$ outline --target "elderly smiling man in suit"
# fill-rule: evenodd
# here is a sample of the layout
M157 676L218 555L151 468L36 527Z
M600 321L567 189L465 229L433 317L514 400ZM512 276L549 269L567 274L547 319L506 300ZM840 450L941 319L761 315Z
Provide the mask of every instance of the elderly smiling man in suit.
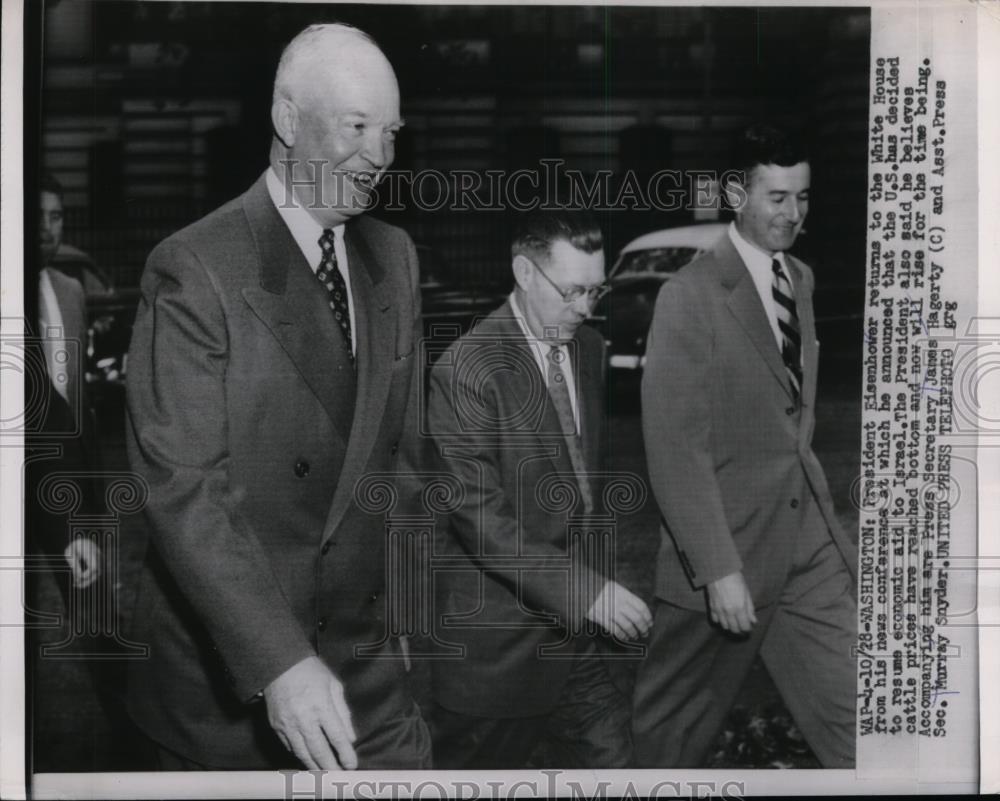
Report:
M461 481L463 502L439 533L439 552L451 558L454 569L440 572L437 582L438 637L464 647L463 658L437 661L433 667L435 765L444 768L524 768L537 743L545 742L555 767L596 768L627 767L633 758L627 698L615 682L588 626L627 641L645 634L653 620L645 604L571 545L567 513L552 504L551 479L569 479L561 491L578 499L572 514L590 515L601 504L601 470L606 426L604 342L596 331L582 324L604 288L604 255L600 230L588 213L559 210L529 213L519 222L511 247L515 287L508 301L442 354L431 373L427 420L445 466Z
M776 128L756 125L742 136L734 169L743 177L728 185L737 219L712 252L683 268L660 292L654 315L642 388L644 437L652 487L664 522L655 588L658 601L649 652L639 672L634 700L634 722L638 763L645 767L701 767L758 652L807 741L825 767L852 767L855 741L855 548L837 522L824 472L811 447L815 419L817 352L812 306L813 277L809 267L788 254L808 211L810 168L803 146Z
M401 124L397 82L388 60L367 35L345 24L310 26L287 45L278 67L273 94L270 167L246 193L158 245L148 260L130 354L128 447L131 463L149 485L148 519L151 541L135 613L135 640L151 644L150 660L134 665L129 687L129 711L153 742L162 768L257 769L278 767L411 769L429 766L429 736L407 688L399 644L390 639L376 659L359 659L357 647L380 642L384 628L384 520L360 509L353 488L363 473L393 471L414 390L413 348L419 328L418 269L414 246L406 233L362 215L375 182L393 160L395 135Z

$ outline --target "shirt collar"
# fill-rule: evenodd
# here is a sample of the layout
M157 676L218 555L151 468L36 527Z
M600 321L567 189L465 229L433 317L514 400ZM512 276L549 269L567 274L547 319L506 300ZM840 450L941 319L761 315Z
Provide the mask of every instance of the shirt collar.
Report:
M266 172L266 182L269 194L274 205L313 271L317 270L322 257L322 250L319 241L325 228L293 197L290 202L283 183L271 166ZM344 223L333 227L335 238L343 242Z
M51 268L45 267L39 273L39 286L40 316L43 329L51 327L61 328L63 323L58 301L51 278ZM46 331L42 329L40 336L46 337Z
M730 239L750 272L755 275L767 275L769 281L772 274L772 260L777 259L788 277L787 265L782 251L769 255L746 240L739 232L734 222L731 222L728 231Z

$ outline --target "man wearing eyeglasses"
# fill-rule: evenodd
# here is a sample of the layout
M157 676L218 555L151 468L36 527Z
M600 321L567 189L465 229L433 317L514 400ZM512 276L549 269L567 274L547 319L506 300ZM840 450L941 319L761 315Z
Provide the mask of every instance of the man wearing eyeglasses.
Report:
M653 621L645 603L593 564L595 560L570 544L572 521L601 513L601 470L605 428L604 392L605 358L603 338L583 323L606 288L601 231L589 214L561 210L531 213L518 224L511 248L515 287L507 302L444 352L431 373L427 420L443 467L460 480L463 498L446 526L439 529L437 553L452 558L455 568L436 575L436 639L461 648L460 656L434 663L432 728L436 768L517 768L547 764L569 768L626 767L632 760L629 701L613 681L600 650L609 640L628 641L645 635Z

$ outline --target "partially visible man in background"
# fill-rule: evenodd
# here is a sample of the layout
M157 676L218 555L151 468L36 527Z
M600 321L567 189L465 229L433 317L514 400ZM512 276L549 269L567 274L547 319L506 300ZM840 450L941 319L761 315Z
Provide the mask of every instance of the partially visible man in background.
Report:
M66 680L66 660L86 664L112 735L127 753L132 730L123 708L124 663L118 641L116 591L105 563L114 555L103 553L100 544L87 533L73 529L71 518L104 513L103 480L96 421L86 387L88 324L84 290L79 281L52 266L63 239L64 221L63 188L52 174L43 174L39 194L39 237L37 250L28 252L26 278L36 281L37 303L32 321L35 336L27 339L28 363L34 367L27 390L32 420L25 443L25 513L24 550L27 560L25 591L33 714L33 742L40 743L65 713L67 697L53 682ZM34 615L59 615L66 622L52 629ZM62 598L63 609L54 608L53 582ZM61 671L46 670L58 664L64 666Z
M42 178L39 199L39 269L34 273L37 280L37 336L46 378L39 376L44 412L36 435L29 437L28 448L40 449L44 445L59 452L54 458L28 458L27 463L27 484L26 499L30 509L26 539L29 549L50 554L63 554L71 569L72 586L81 589L89 587L101 573L101 552L97 543L82 536L69 541L66 516L52 513L38 496L39 485L44 477L55 472L70 472L79 474L75 481L81 493L81 513L95 512L101 483L99 468L100 463L94 416L89 404L86 389L87 312L84 291L79 281L51 266L62 241L64 224L63 189L53 175L46 173Z
M651 486L664 520L655 588L658 601L648 657L640 667L633 706L638 763L643 767L703 767L758 651L804 737L824 767L848 768L854 764L855 730L856 548L838 524L824 471L813 451L818 353L812 303L814 280L809 267L788 253L800 232L808 210L811 174L805 147L793 137L768 125L747 129L738 145L733 173L740 176L724 187L737 218L715 249L679 271L660 291L650 333L642 391L642 419Z

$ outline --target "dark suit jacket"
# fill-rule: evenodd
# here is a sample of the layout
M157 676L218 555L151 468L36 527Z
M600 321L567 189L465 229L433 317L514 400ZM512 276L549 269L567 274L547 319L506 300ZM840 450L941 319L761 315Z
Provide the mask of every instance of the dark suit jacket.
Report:
M438 531L437 553L450 557L453 569L436 571L437 639L464 647L464 657L433 663L433 696L444 708L485 717L513 717L543 714L555 704L571 666L576 642L567 639L567 629L579 626L605 580L570 546L567 525L568 508L555 503L558 491L549 481L558 473L575 481L557 416L538 366L507 302L441 355L431 372L427 419L445 468L458 478L465 494L461 506ZM601 464L605 426L603 399L604 343L596 331L583 326L570 347L579 404L584 457L589 470L596 472ZM540 656L539 648L565 643L556 653ZM601 486L599 477L590 477L594 495L599 501Z
M85 371L87 340L87 317L84 291L79 281L55 269L48 269L48 273L62 320L62 336L67 344L67 399L57 391L46 370L33 372L28 376L32 386L27 387L29 428L26 443L28 449L25 460L26 524L26 551L61 556L69 541L69 532L66 513L56 514L47 510L38 493L46 476L58 473L72 474L72 481L79 490L81 502L74 514L92 513L98 510L101 482L98 473L100 465L95 421L86 390ZM29 340L26 347L33 352L32 362L40 366L45 365L44 352L39 340Z
M414 345L419 327L418 267L414 246L404 232L366 216L348 222L345 231L358 331L356 383L324 291L272 204L263 176L248 192L161 243L148 258L129 357L128 390L128 449L131 465L150 485L146 513L151 544L140 585L132 639L152 646L150 660L134 664L129 687L129 710L149 735L172 750L203 763L250 768L289 762L267 724L265 704L251 699L281 673L307 656L319 654L343 681L360 742L384 721L413 711L399 659L356 660L354 647L380 642L384 635L385 544L383 516L364 513L354 499L354 484L364 473L392 471L413 388ZM398 643L386 641L384 656L399 655Z
M656 576L656 596L689 609L704 609L704 585L741 569L757 606L775 601L784 583L802 523L806 496L812 496L852 575L856 570L855 548L837 522L824 472L812 449L818 353L812 307L813 275L805 263L788 258L802 335L803 379L801 402L793 400L787 375L754 282L728 236L724 236L712 252L688 265L663 286L657 301L648 346L642 389L644 434L652 489L665 522Z

